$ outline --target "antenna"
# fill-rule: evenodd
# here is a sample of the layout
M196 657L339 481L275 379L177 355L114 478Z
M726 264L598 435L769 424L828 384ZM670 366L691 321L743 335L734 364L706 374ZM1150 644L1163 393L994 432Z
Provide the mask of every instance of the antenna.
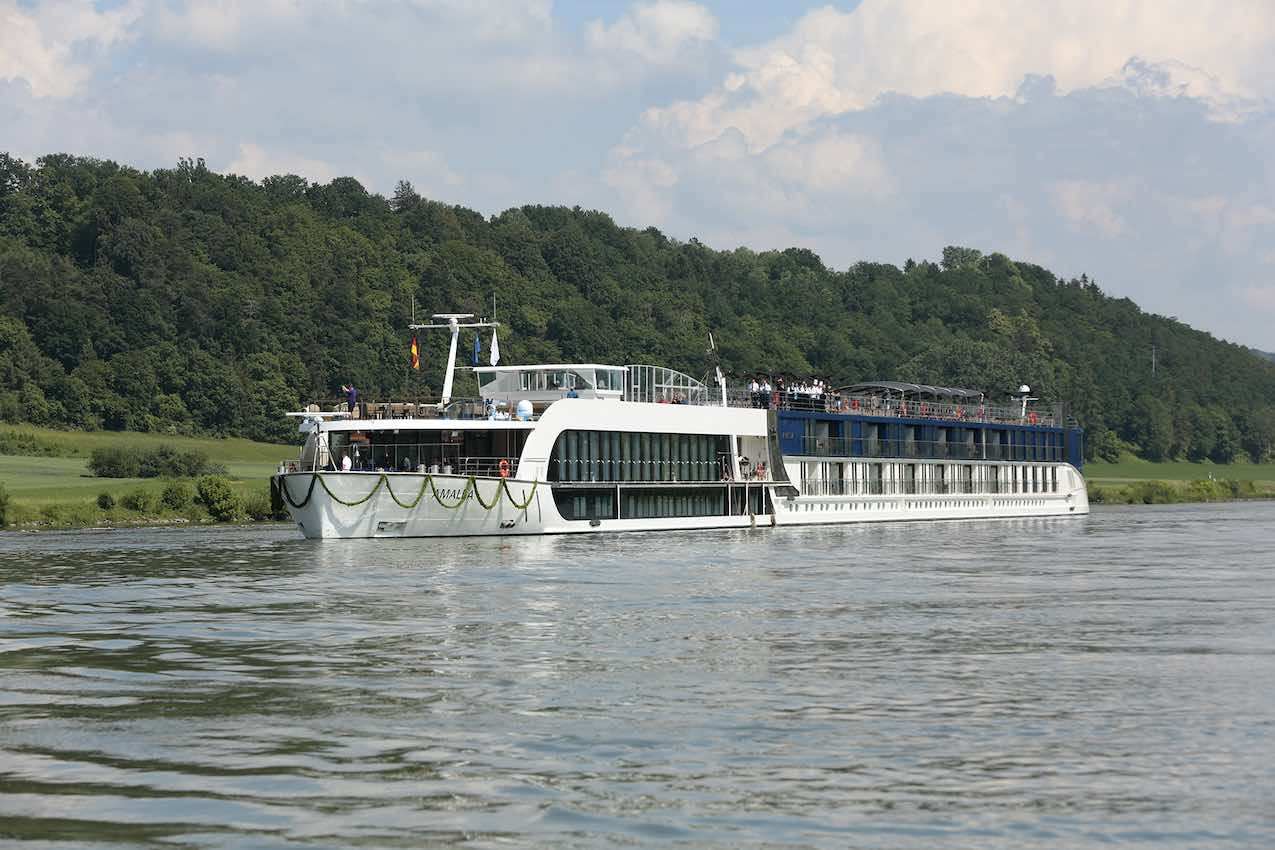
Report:
M459 332L460 328L496 328L500 326L500 322L488 321L464 321L474 319L474 313L463 314L433 314L434 323L424 324L412 324L408 327L412 330L437 329L449 329L451 333L451 340L440 406L445 406L450 402L455 369L455 361Z

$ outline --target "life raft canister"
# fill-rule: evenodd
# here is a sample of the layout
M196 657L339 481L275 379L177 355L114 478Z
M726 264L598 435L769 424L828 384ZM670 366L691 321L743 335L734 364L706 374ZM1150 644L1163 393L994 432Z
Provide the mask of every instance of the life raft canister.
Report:
M509 477L510 471L510 462L506 459L501 459L498 466L500 477L505 478Z

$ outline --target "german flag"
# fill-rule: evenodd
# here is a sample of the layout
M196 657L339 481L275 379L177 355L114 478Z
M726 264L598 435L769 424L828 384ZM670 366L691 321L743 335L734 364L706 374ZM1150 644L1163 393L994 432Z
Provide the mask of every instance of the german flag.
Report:
M413 335L410 346L410 357L412 369L420 371L420 358L416 335Z

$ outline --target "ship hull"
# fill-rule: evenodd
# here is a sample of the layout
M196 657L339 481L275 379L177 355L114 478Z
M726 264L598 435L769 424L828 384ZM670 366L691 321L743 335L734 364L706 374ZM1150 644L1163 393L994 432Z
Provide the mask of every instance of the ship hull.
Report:
M304 536L311 539L407 537L495 536L732 528L762 528L879 522L1069 517L1085 516L1090 510L1082 478L1076 471L1073 486L1063 492L1015 493L881 494L783 497L782 489L769 482L752 485L766 493L765 509L751 514L744 506L754 503L746 498L739 502L741 512L717 515L631 518L564 519L557 509L552 483L526 480L403 473L342 472L299 472L276 475L273 481L284 505Z

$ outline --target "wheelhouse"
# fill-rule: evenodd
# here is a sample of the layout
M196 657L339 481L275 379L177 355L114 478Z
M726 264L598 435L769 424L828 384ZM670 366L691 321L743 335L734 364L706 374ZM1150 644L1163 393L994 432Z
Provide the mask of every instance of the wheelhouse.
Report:
M582 398L620 399L624 396L626 367L595 364L542 364L526 366L503 366L477 367L473 370L478 379L481 396L485 399L504 402L511 406L522 400L527 400L540 407L569 395Z

